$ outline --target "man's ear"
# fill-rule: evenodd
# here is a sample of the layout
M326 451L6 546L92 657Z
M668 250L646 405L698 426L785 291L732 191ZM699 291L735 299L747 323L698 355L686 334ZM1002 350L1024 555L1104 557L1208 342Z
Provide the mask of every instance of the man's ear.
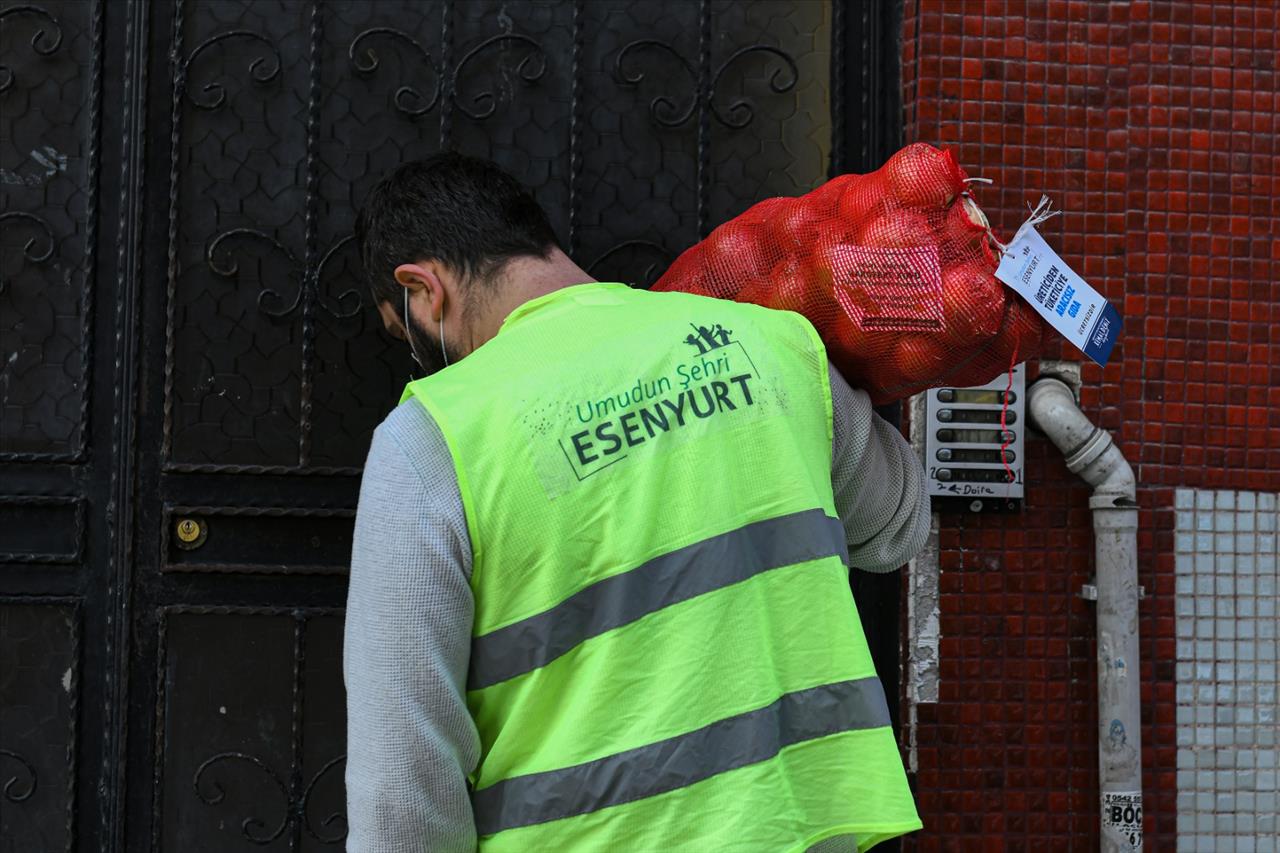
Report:
M400 285L409 289L412 297L420 291L425 293L431 322L439 322L443 311L447 295L441 275L443 271L441 263L436 260L427 260L420 263L400 264L394 271L394 277Z

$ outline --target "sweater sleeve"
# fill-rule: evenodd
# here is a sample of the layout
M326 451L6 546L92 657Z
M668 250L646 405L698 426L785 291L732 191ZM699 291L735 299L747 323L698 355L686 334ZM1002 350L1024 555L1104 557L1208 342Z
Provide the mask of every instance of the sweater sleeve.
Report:
M410 400L398 407L375 434L365 468L355 526L344 644L344 674L347 692L348 758L346 772L349 853L457 853L475 851L476 834L467 781L480 756L479 737L464 701L474 604L469 583L471 552L464 514L451 459L438 427L420 403Z
M833 408L832 484L837 512L845 528L851 566L874 572L887 572L902 566L923 548L929 532L930 509L921 462L900 432L874 413L868 394L850 387L833 365L829 369Z

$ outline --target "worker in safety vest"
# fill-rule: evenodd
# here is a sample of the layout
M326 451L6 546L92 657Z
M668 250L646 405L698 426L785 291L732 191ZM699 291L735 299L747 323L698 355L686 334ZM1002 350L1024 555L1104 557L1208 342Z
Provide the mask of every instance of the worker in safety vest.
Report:
M561 251L544 213L520 185L490 162L442 153L398 168L370 193L355 230L374 298L389 333L407 340L424 373L375 433L364 474L355 532L345 639L349 750L346 772L350 851L600 851L610 853L855 851L921 827L852 597L847 566L889 572L911 558L926 541L929 514L921 467L908 446L830 366L814 328L797 314L679 293L652 293L594 280Z

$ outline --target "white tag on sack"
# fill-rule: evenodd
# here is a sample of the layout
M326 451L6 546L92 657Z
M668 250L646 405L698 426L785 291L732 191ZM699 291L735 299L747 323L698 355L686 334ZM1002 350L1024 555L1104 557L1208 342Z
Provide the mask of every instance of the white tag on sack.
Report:
M1105 365L1122 326L1121 316L1107 300L1071 269L1043 239L1034 226L1052 215L1047 197L1042 197L1041 202L1006 246L995 274L997 278L1023 296L1054 329L1099 365Z

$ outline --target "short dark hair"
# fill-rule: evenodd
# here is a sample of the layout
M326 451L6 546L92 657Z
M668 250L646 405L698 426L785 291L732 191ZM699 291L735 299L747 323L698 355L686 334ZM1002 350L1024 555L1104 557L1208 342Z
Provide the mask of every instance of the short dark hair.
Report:
M397 301L401 293L392 273L397 265L426 259L437 259L468 279L486 279L509 260L521 256L545 257L559 244L543 210L517 180L491 161L449 152L439 152L423 159L402 164L384 178L369 193L355 223L355 235L366 274L376 301Z

